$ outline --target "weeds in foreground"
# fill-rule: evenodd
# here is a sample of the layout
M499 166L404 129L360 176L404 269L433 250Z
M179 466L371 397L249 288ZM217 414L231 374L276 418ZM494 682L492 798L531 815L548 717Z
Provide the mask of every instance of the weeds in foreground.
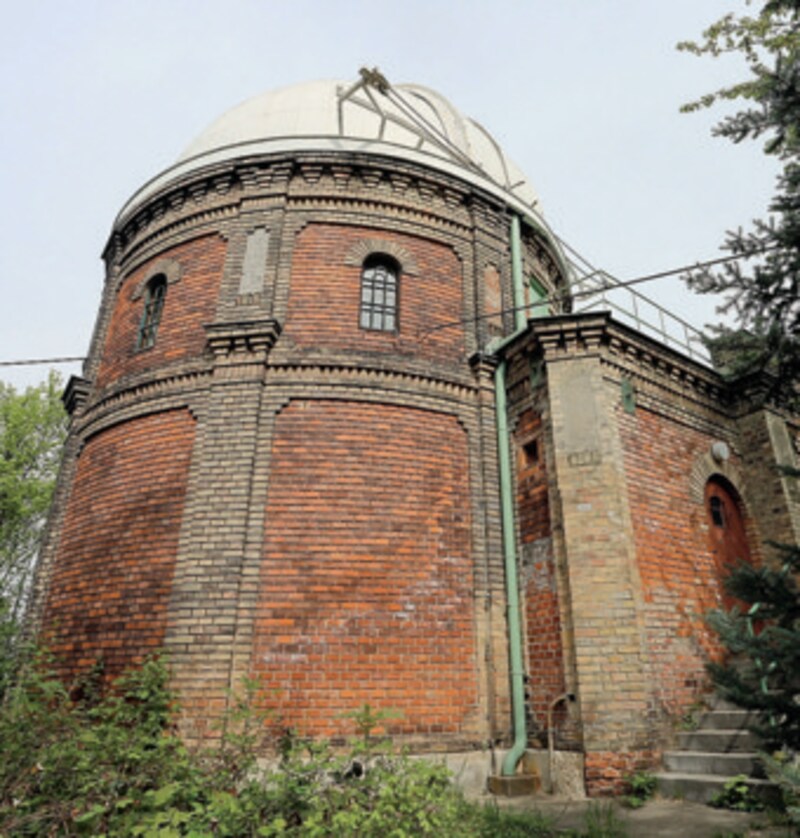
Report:
M529 838L550 838L561 833L556 831L552 819L537 811L524 813L504 811L495 805L486 805L480 813L480 829L478 834L487 838Z
M800 835L800 754L791 755L784 751L771 755L762 754L762 759L764 763L769 777L772 781L777 783L781 790L786 817Z
M655 795L657 784L657 780L655 776L647 772L638 772L626 777L626 781L628 788L628 794L622 798L622 802L627 808L636 809L640 808Z
M372 736L373 729L389 714L365 707L352 716L359 735L346 750L335 750L323 743L304 740L287 732L277 743L277 752L269 767L258 758L275 725L257 711L257 685L248 682L226 718L221 742L216 748L196 753L185 748L174 727L176 703L167 686L168 671L162 661L152 658L108 688L98 669L70 695L51 670L43 657L21 674L0 710L0 836L78 835L141 836L229 836L233 838L283 836L381 836L457 836L467 838L557 835L550 822L538 813L516 815L467 803L445 767L394 752L389 742Z
M723 808L738 811L754 812L763 811L764 805L763 801L759 799L749 784L747 776L743 774L739 774L726 781L721 792L714 796L709 805L717 808Z
M627 838L627 829L624 823L619 817L612 803L593 803L587 811L585 818L586 827L585 838Z

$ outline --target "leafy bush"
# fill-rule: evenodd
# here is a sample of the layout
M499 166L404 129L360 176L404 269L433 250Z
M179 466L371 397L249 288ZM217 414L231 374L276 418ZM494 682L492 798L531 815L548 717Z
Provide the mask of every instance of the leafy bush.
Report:
M630 792L622 799L623 804L629 808L636 809L641 807L654 796L657 786L657 780L655 776L646 772L638 772L625 778Z
M150 659L108 689L98 668L69 694L42 657L20 674L0 713L0 835L229 836L436 836L547 835L541 817L508 816L466 803L445 767L392 752L390 744L376 741L369 733L383 715L369 708L353 716L361 736L345 751L335 751L328 744L303 740L286 732L271 766L257 759L274 727L255 710L257 685L247 684L226 718L222 740L215 748L193 753L183 745L174 727L175 700L167 687L167 669L160 659ZM518 821L536 825L523 833L501 826Z
M171 696L165 687L166 675L163 664L153 659L120 680L117 691L102 695L96 677L83 683L80 700L72 701L63 685L48 668L47 661L40 656L33 665L25 669L4 703L0 717L0 751L5 756L0 763L0 832L7 835L97 834L126 823L130 812L146 804L149 796L170 783L188 784L194 771L185 748L172 731Z
M792 756L784 752L779 752L773 756L761 755L767 771L768 777L780 787L787 817L800 834L800 757L796 755Z
M467 802L444 766L395 752L389 740L373 736L373 731L395 714L365 706L350 714L358 735L346 749L333 749L328 743L305 740L287 730L277 739L275 720L258 712L258 685L250 681L232 701L219 742L212 748L192 752L181 742L174 725L176 703L167 686L168 672L162 660L153 658L109 686L98 666L68 693L42 655L19 674L0 709L0 833L5 838L20 836L147 836L200 838L204 836L315 838L319 836L401 838L423 836L498 838L569 836L576 838L614 838L625 833L611 808L594 806L587 812L584 831L561 831L539 812L515 813ZM269 764L261 756L268 746L275 755Z
M723 790L710 801L710 805L716 808L723 808L738 811L762 811L764 807L763 803L751 789L747 776L742 773L729 779L724 785Z

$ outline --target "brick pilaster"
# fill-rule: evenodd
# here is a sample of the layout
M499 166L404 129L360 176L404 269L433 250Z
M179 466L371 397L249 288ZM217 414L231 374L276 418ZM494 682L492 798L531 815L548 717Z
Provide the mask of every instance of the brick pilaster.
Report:
M254 496L266 494L266 479L256 480L256 463L266 358L281 329L273 319L253 322L214 324L206 328L209 349L214 358L214 368L190 472L190 484L169 611L169 621L165 644L173 668L174 684L181 696L185 722L183 731L189 740L200 740L213 734L212 726L226 707L228 691L236 688L235 676L245 674L233 664L242 652L236 634L242 607L241 597L254 596L255 579L244 573Z
M586 321L570 333L554 331L538 335L545 352L555 459L572 608L572 623L580 710L586 752L635 751L646 747L648 736L648 693L640 587L619 434L605 387L599 353L602 324Z

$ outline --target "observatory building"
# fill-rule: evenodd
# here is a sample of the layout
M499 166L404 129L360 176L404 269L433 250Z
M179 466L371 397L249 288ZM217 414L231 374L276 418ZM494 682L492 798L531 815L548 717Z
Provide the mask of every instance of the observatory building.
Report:
M104 255L107 276L84 376L71 379L65 395L72 426L37 575L33 618L69 679L101 660L110 677L156 650L166 650L181 703L181 730L190 742L208 738L242 678L257 677L279 724L306 736L344 737L352 731L346 714L364 704L400 712L385 724L396 740L421 753L457 754L490 772L495 749L501 773L515 772L525 751L548 746L568 754L592 795L617 789L623 773L657 762L677 719L708 689L703 664L721 653L701 614L724 601L721 575L730 560L761 561L761 541L800 539L800 506L774 464L795 462L796 429L749 386L730 387L658 312L659 326L630 315L605 278L575 260L548 227L531 185L486 130L427 87L389 84L377 71L364 71L356 83L314 82L263 94L229 111L192 142L176 163L136 191L115 220Z

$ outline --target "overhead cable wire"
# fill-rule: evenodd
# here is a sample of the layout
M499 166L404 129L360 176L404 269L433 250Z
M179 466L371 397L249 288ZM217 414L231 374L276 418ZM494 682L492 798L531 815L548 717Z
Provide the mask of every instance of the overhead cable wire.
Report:
M752 253L733 255L700 262L639 277L625 281L619 281L597 288L576 292L570 295L572 299L594 296L604 292L627 288L635 285L690 272L737 260L746 259L776 249L778 245ZM464 325L530 308L544 303L557 301L564 298L556 294L547 296L533 303L527 303L522 306L504 308L490 313L446 322L418 333L423 338L434 332L460 325ZM68 356L42 359L5 360L0 362L0 366L12 366L75 363L86 361L86 356ZM595 270L595 272L611 279L614 278L604 272ZM697 331L690 323L684 324ZM670 315L680 322L680 318Z
M632 286L680 274L685 274L698 270L733 261L749 258L777 248L771 247L754 253L731 255L642 276L626 281L615 281L611 284L586 290L574 292L568 296L573 300L586 297L595 296L602 293L628 288ZM490 313L446 322L419 332L418 336L425 338L432 333L460 325L465 325L498 316L526 310L545 303L551 303L564 299L562 295L552 294L541 299L518 306L503 308ZM699 332L695 327L685 323L692 330ZM613 278L603 272L603 275L613 280ZM680 318L670 315L680 322Z
M43 359L30 359L6 361L0 361L0 366L16 366L29 365L52 364L74 363L86 361L86 358L82 356L77 356L73 357L62 357Z

